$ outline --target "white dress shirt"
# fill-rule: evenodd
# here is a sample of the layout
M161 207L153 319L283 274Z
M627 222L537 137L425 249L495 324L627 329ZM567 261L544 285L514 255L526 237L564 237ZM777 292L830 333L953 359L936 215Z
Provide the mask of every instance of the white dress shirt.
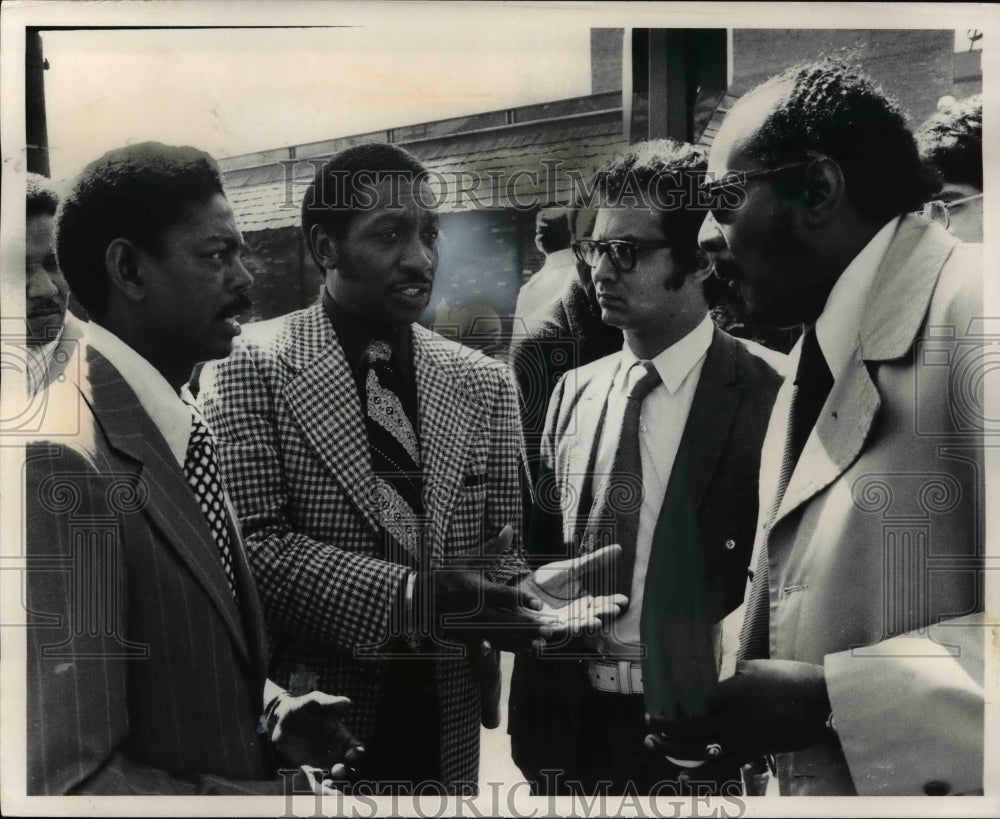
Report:
M141 405L162 435L179 465L183 468L193 423L191 409L158 371L148 361L115 335L92 321L87 326L85 340L106 358L119 372L127 384L136 394Z
M600 636L600 652L619 655L638 654L640 638L639 624L642 605L646 570L649 562L652 539L673 466L705 359L713 337L714 325L707 313L701 323L687 335L651 360L662 380L645 398L641 407L639 433L643 483L643 495L639 518L634 569L627 612ZM625 412L628 392L633 382L645 374L644 367L626 344L620 354L621 361L608 398L605 420L594 469L598 475L607 475L611 470Z
M40 347L27 346L27 389L29 398L34 396L48 385L48 373L56 350L65 332L65 328L63 325L55 338Z

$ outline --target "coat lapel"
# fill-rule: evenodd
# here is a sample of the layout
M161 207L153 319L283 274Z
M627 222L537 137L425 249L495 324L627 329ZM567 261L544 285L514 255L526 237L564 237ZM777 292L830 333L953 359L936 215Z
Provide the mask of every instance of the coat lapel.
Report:
M597 456L603 434L607 401L621 362L620 356L616 355L602 360L596 371L586 383L579 386L565 429L561 430L560 440L570 442L564 456L560 458L561 484L566 487L566 496L575 500L577 508L564 515L564 522L573 528L564 528L564 536L569 543L576 534L582 536L587 528L595 499L601 497L610 478L608 474L596 475ZM590 434L572 434L585 429ZM595 475L598 483L594 484Z
M287 385L284 393L289 407L307 441L376 534L381 532L374 505L375 484L357 387L342 348L321 306L316 306L305 312L303 322L294 328L285 349L285 357L299 372Z
M142 508L186 565L212 601L244 657L250 661L247 639L220 560L217 547L195 497L160 432L142 407L136 395L113 366L95 349L87 347L85 360L89 383L82 391L110 444L117 450L139 464L139 483L148 493L148 499Z
M473 433L478 427L487 405L469 391L470 387L464 381L464 371L456 357L463 353L473 356L473 351L454 347L416 324L413 328L414 365L417 384L419 434L424 473L424 510L430 521L430 566L440 566L444 553L445 533L464 481L464 468L467 461Z
M241 531L237 522L239 518L227 494L226 503L231 542L240 544L240 549L234 549L233 562L237 591L241 602L240 611L244 625L243 631L247 638L253 662L263 676L267 676L269 654L266 623L258 594L256 582L248 562Z
M695 392L678 452L692 453L687 464L687 486L694 508L699 508L727 441L743 392L743 385L738 379L736 355L739 343L715 328Z
M870 365L899 359L910 354L925 317L941 269L957 242L940 228L914 216L905 216L901 220L884 259L876 272L856 343L848 368L836 381L790 478L775 519L774 525L834 481L847 470L860 454L881 406L881 399L872 377Z
M794 471L790 477L774 521L774 525L843 474L859 455L867 438L881 403L877 389L857 348L847 373L835 383L813 430L805 444ZM785 429L787 437L787 420Z

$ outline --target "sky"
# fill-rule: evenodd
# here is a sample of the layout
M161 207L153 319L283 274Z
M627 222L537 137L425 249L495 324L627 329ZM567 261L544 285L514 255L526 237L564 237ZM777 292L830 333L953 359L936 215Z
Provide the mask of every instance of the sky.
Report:
M414 17L382 19L374 25L306 28L76 30L44 32L43 49L51 67L45 73L52 178L67 179L104 151L127 143L153 139L169 143L194 145L220 157L575 96L590 94L589 25L560 14L561 25L539 25L531 14L509 19L505 25L473 25L434 19L433 26ZM966 28L956 31L956 50L968 50Z
M514 26L475 28L437 25L433 29L410 22L375 27L92 31L44 31L42 48L51 68L44 75L52 174L55 179L71 176L104 151L127 143L152 139L175 144L191 144L219 157L586 94L590 94L589 27Z

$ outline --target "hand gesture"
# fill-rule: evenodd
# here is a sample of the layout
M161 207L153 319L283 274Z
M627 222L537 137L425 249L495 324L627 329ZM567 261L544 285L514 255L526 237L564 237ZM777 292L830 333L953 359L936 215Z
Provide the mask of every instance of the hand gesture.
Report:
M647 726L653 731L646 738L647 747L676 759L745 762L770 754L794 750L830 740L834 737L827 724L831 710L821 665L785 660L753 660L738 665L734 676L719 683L716 693L710 702L708 716L684 721L669 721L662 717L647 715Z
M548 621L558 633L578 634L584 631L600 629L605 621L612 619L620 613L621 607L627 604L628 598L621 594L594 596L586 591L584 580L590 574L610 573L613 564L621 553L621 546L613 544L579 557L545 564L520 582L521 589L542 601L542 606L536 613Z
M509 551L513 538L513 529L507 525L497 537L487 543L482 553L454 558L442 567L418 573L414 597L415 618L422 633L455 638L463 641L488 639L493 646L507 650L517 650L549 637L555 630L538 612L543 608L542 601L529 589L493 582L486 578L499 556Z
M323 771L318 780L321 787L324 780L347 781L355 777L364 755L364 750L360 743L339 720L351 703L347 698L314 691L301 696L281 695L274 711L275 723L270 737L281 764Z

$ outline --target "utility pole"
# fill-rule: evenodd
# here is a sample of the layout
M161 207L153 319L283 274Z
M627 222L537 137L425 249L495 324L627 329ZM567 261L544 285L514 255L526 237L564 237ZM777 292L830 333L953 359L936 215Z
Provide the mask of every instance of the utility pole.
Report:
M41 35L38 29L27 28L26 33L26 89L25 93L26 107L26 142L28 171L48 177L50 173L44 88L44 72L49 66L43 56Z

